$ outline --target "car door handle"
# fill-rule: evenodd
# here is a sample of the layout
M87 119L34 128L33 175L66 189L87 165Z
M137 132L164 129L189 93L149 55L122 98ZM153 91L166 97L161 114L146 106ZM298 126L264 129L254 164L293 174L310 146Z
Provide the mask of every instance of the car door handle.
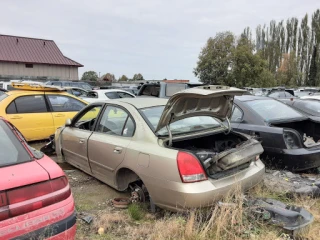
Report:
M54 115L54 117L65 117L65 115L63 114L58 114Z
M20 116L14 116L9 119L22 119L22 117Z
M120 147L116 147L115 146L114 153L119 154L121 154L122 150L122 148Z
M82 144L85 142L85 139L79 139L79 143Z

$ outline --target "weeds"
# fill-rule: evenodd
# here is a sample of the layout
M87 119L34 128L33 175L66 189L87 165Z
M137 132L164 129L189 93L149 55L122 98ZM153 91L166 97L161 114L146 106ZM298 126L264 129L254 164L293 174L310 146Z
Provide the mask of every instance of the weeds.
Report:
M129 205L128 210L129 215L132 219L137 221L142 220L145 214L145 211L141 205L141 204L134 203Z
M147 213L145 205L139 204L134 204L130 205L127 211L120 211L106 212L100 215L94 226L95 232L95 236L87 238L76 238L79 239L124 239L141 240L145 239L160 240L205 240L210 239L215 240L234 239L238 240L245 239L253 240L257 239L262 240L272 240L270 239L282 240L293 239L289 234L280 227L269 225L265 222L257 220L251 217L243 203L243 195L240 187L238 185L220 201L226 204L215 204L211 207L192 210L186 213L168 213L163 210L160 214L154 215ZM315 220L309 229L305 229L302 234L306 238L294 238L313 240L319 239L320 231L320 204L319 200L307 197L295 197L292 199L287 198L282 194L277 194L266 189L262 184L249 191L249 195L255 197L272 197L288 203L297 205L305 208L313 213ZM107 233L111 233L113 235L101 236L96 235L98 227L103 227Z

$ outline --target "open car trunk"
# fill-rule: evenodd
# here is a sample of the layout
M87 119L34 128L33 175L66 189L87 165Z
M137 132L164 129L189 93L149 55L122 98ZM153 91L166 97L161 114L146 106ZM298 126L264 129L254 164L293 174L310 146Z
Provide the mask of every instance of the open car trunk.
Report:
M299 137L304 144L305 147L311 147L320 146L320 123L307 119L307 120L298 121L294 121L279 123L275 123L271 124L272 126L284 128L288 128L296 130L299 134Z
M231 132L227 135L224 133L220 133L212 135L177 141L173 140L172 144L172 148L179 149L193 153L201 162L207 174L210 178L217 179L235 174L243 169L248 168L252 161L255 161L257 156L263 152L263 149L260 143L254 139L247 139L244 135L237 133Z

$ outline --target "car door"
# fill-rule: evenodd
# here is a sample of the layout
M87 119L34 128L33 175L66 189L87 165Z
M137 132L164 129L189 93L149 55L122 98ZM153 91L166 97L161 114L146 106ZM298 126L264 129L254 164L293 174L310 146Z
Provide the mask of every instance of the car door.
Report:
M92 133L95 120L97 119L100 112L103 104L96 104L92 105L80 112L72 122L71 126L65 127L61 135L61 141L62 151L64 155L65 160L72 165L90 174L91 174L91 168L88 159L88 140ZM93 127L92 128L88 127L89 125Z
M51 93L46 93L46 96L50 105L50 107L52 114L54 125L54 129L56 129L64 125L67 119L71 119L82 109L87 105L77 99L76 99L71 96L62 95Z
M114 178L115 170L124 159L127 147L129 144L134 133L135 127L134 121L127 111L120 107L109 105L105 109L101 116L101 117L96 126L95 132L90 136L88 144L88 155L93 175L97 178L111 186L115 186Z
M27 141L39 140L48 138L49 136L53 134L55 130L53 125L53 121L52 114L48 111L48 107L43 93L37 93L24 96L20 96L16 98L8 105L6 109L6 113L7 117L11 123L15 125L24 136Z

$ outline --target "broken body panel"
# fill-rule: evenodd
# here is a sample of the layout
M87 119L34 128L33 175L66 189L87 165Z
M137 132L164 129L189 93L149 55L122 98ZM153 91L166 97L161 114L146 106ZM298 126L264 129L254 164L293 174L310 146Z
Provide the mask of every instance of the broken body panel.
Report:
M236 122L232 122L232 128L237 131L256 137L261 143L264 149L264 152L261 157L266 164L270 167L280 169L286 169L292 171L303 171L309 169L320 167L320 145L318 142L320 138L320 121L316 118L309 118L305 116L288 106L275 100L281 107L288 108L296 114L297 118L280 118L273 120L266 120L251 108L247 102L262 101L270 101L270 98L251 96L244 96L235 99L235 106L241 110L242 116L241 121ZM277 113L272 112L276 117Z

